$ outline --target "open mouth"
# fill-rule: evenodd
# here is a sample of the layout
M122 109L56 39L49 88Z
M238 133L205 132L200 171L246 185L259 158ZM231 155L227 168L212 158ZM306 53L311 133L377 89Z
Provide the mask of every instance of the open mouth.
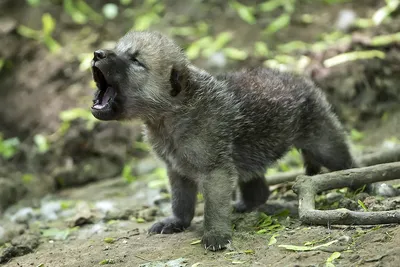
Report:
M108 110L112 108L112 104L117 94L116 90L108 83L100 69L97 67L93 66L92 70L93 74L94 81L95 81L98 89L93 100L93 104L92 109L97 110Z
M96 84L98 89L94 97L93 101L93 105L91 109L92 113L97 119L102 120L112 120L117 119L118 115L119 115L116 98L117 96L117 92L116 88L111 85L107 80L101 70L97 66L92 66L93 78Z

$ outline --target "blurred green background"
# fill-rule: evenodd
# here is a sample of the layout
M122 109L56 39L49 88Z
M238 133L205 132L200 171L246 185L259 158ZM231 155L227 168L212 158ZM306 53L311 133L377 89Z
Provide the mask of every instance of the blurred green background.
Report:
M94 87L90 71L90 62L96 49L113 47L116 41L129 30L157 30L175 39L185 50L189 58L197 65L215 73L242 67L262 66L301 73L312 78L327 95L340 119L345 124L356 149L361 150L378 146L398 143L400 77L399 60L400 24L398 0L318 0L222 1L218 0L168 1L146 0L142 1L26 0L0 0L0 177L4 198L0 207L5 207L29 193L37 194L109 178L121 177L129 184L148 173L155 177L155 185L166 187L165 170L150 159L148 146L143 143L139 122L120 123L114 122L107 123L96 121L89 110ZM287 159L268 172L287 171L295 167L302 167L298 152L294 150L288 155Z

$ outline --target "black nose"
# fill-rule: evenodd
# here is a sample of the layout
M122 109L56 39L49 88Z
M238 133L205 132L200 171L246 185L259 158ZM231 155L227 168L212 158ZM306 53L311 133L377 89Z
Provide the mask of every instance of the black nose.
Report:
M103 59L106 58L106 52L103 50L98 50L94 52L94 59L97 60Z

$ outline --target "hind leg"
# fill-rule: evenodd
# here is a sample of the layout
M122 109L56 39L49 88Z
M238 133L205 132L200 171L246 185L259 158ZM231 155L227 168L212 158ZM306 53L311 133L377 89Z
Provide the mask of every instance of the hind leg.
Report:
M240 195L240 200L234 204L234 211L239 213L248 212L253 210L266 202L269 196L270 192L268 187L264 176L254 178L249 181L244 182L240 181L239 183Z
M315 175L319 173L321 169L321 164L316 161L312 154L309 150L305 149L301 150L301 151L304 163L305 171L306 175L311 176Z

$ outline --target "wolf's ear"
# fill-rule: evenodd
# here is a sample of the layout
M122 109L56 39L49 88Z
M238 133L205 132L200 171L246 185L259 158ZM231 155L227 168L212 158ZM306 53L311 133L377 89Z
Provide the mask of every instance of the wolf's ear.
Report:
M186 86L187 82L187 72L185 71L178 71L178 69L177 68L173 66L171 70L170 79L171 88L170 95L174 97L178 95Z

